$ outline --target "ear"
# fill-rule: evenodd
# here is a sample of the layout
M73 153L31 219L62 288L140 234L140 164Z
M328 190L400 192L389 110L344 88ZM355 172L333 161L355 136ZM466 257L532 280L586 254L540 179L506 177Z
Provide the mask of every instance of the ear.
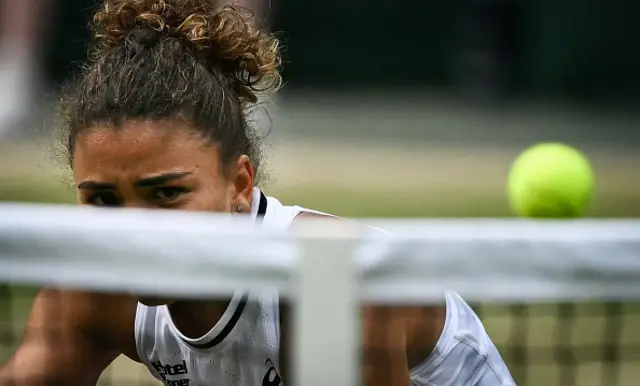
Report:
M233 171L231 184L232 190L232 196L231 201L232 205L231 210L233 211L238 207L242 208L243 212L246 213L250 211L255 177L255 172L251 160L245 155L241 155L236 161L235 165L232 168Z

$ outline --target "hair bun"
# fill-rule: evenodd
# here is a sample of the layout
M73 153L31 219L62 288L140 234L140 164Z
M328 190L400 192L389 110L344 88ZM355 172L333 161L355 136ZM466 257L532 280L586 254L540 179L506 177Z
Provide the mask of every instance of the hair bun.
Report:
M137 28L139 29L134 29L129 32L125 39L124 44L130 52L136 54L142 51L147 48L151 47L156 44L159 40L161 36L159 32L148 28Z
M163 38L177 38L187 43L198 57L207 62L209 66L219 69L233 82L233 87L242 102L257 102L256 92L277 89L280 84L280 76L278 70L281 63L278 40L270 34L254 27L252 13L244 8L236 6L217 7L214 0L105 0L102 9L96 14L93 25L98 51L119 46L135 46L136 50L149 46Z

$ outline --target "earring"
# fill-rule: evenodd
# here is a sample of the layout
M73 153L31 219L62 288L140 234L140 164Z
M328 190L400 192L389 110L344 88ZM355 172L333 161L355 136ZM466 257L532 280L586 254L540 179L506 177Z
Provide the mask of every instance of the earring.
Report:
M240 206L236 206L235 211L235 212L240 213L244 212L243 211L243 208Z

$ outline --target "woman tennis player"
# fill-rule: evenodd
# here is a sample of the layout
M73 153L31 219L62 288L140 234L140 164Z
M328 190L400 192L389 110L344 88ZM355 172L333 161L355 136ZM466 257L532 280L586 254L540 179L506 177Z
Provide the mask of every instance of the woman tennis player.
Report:
M64 101L68 132L66 145L80 204L119 208L153 208L221 212L251 217L262 222L262 226L284 228L304 218L324 215L295 206L284 206L255 187L261 171L258 139L247 120L247 111L257 102L256 91L276 90L280 79L278 42L273 36L252 26L250 17L241 7L215 7L211 0L107 0L94 18L96 48L80 79ZM231 299L213 301L149 298L59 290L42 290L35 301L22 344L12 358L0 369L0 386L94 385L105 368L121 353L145 365L155 377L170 386L280 386L289 382L286 353L292 328L286 323L288 308L273 294L236 293ZM365 386L502 386L515 385L511 375L475 313L454 293L444 295L447 307L396 307L364 306L362 324L364 348L363 374Z

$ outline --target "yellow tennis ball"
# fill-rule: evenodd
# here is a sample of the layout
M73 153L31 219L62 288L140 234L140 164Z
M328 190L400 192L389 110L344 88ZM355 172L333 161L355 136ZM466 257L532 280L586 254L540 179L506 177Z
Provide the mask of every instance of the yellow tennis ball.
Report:
M595 184L595 178L590 163L582 153L572 147L558 143L542 143L534 146L526 150L516 159L511 168L508 180L508 196L510 205L513 211L520 216L538 218L573 218L581 216L587 207L593 195Z

